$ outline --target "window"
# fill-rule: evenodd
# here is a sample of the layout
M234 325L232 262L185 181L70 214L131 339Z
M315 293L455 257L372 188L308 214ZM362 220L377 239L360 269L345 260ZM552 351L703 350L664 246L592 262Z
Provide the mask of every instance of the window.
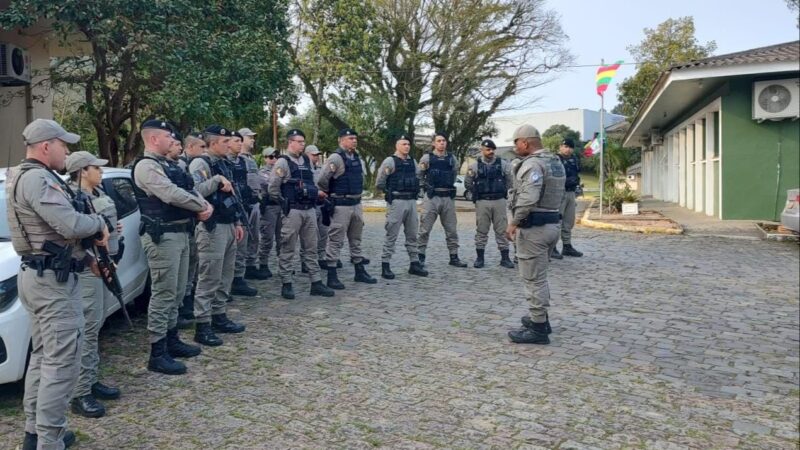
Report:
M104 179L102 183L105 191L114 201L117 211L118 219L124 218L138 210L138 204L135 198L132 183L130 179L119 177Z

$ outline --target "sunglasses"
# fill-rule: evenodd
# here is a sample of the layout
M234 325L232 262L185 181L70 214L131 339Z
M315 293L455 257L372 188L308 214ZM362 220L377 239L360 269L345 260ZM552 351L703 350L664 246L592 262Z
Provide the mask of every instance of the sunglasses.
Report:
M270 159L276 159L276 156L274 155L268 155L267 158Z

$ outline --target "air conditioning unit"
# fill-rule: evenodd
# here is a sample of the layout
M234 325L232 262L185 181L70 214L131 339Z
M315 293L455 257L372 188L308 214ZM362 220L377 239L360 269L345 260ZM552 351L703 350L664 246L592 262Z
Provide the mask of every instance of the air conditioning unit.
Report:
M31 80L30 59L27 51L12 44L4 43L0 43L0 85L7 86L21 86L30 84Z
M800 117L800 79L795 78L793 79L786 79L754 82L753 87L752 115L754 120L762 121L765 120L779 120L789 118L796 118Z
M650 130L650 144L651 146L658 145L662 145L663 143L663 136L658 128L654 128Z

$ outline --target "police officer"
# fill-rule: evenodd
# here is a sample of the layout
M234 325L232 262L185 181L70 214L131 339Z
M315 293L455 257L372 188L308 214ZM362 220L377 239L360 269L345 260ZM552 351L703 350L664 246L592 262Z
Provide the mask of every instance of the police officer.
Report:
M328 238L329 225L323 224L322 203L318 201L315 208L317 217L318 237L317 254L319 259L318 262L321 268L327 265L321 255L325 255L325 250ZM311 162L315 183L319 178L322 171L321 160L321 153L316 145L308 145L303 152L307 155ZM304 262L304 255L301 248L301 269L302 273L308 273L309 269ZM328 224L330 223L328 219Z
M262 166L258 172L260 177L259 181L262 195L260 202L260 207L261 219L259 224L260 238L260 243L258 251L259 271L262 276L267 279L273 276L269 266L269 255L275 243L276 254L279 254L280 242L280 230L282 211L279 202L271 199L268 190L269 183L272 175L272 171L277 161L278 153L273 147L265 147L262 152L263 160Z
M17 280L20 301L30 316L32 350L27 370L23 402L25 417L25 436L22 449L62 449L75 443L75 434L67 430L66 409L78 377L84 323L80 290L75 274L83 271L85 252L78 241L102 233L97 245L108 245L109 231L104 220L97 214L81 214L73 207L70 190L53 170L64 170L68 144L78 143L80 136L66 131L55 121L38 119L26 126L22 133L26 146L26 158L19 166L8 169L6 186L7 215L13 248L21 257L22 261Z
M355 274L354 281L372 284L377 283L376 279L370 276L365 269L361 247L361 241L364 224L361 201L364 175L361 159L356 151L357 145L357 133L352 128L345 128L339 131L339 148L328 159L319 177L317 184L321 190L327 192L334 208L328 235L328 243L326 249L326 258L328 273L327 286L334 289L344 289L344 286L338 278L336 265L346 237L349 244L351 260L355 266Z
M173 131L167 122L154 119L142 123L141 135L145 148L144 155L136 160L132 169L134 192L141 213L142 227L140 231L142 244L147 256L151 279L151 297L148 308L148 327L151 349L148 365L149 370L171 375L184 374L187 366L172 358L197 356L201 351L199 347L186 344L179 339L177 324L178 308L184 297L188 274L189 256L189 236L193 229L195 219L206 220L214 209L194 191L189 177L176 165L168 162L166 156L175 145Z
M405 235L405 245L410 261L409 274L427 277L428 273L423 267L418 258L417 236L419 222L416 202L419 192L419 180L416 175L416 163L410 155L411 141L410 135L402 134L396 138L394 155L388 157L382 162L377 175L376 188L384 192L387 204L384 246L382 256L382 271L381 276L386 279L394 279L395 275L391 270L390 264L401 225Z
M576 190L580 185L580 165L578 157L574 153L575 146L572 139L567 138L563 140L560 146L558 155L565 169L566 176L565 189L565 194L560 208L560 212L562 216L561 231L561 239L563 246L561 254L554 246L552 253L552 257L561 260L562 256L579 257L583 256L583 253L576 250L571 244L571 232L575 224L576 208Z
M303 152L305 144L305 135L300 129L292 129L287 132L287 155L282 155L273 168L268 187L271 200L282 205L281 232L279 262L279 271L282 283L281 296L286 299L295 299L293 287L293 271L298 237L304 253L305 263L309 270L309 277L312 282L309 294L330 297L334 295L333 291L321 282L320 271L316 256L318 233L315 206L319 198L325 198L326 194L315 187L310 159Z
M105 318L105 305L113 300L113 294L105 285L101 277L95 275L87 266L79 275L79 283L83 306L83 313L85 322L79 379L72 396L71 408L74 413L87 417L96 418L105 415L105 406L96 399L117 399L120 395L120 390L103 384L98 381L99 354L98 349L98 335ZM104 217L110 225L109 232L108 253L115 262L122 258L118 228L122 226L117 221L116 204L101 190L102 168L109 162L84 151L70 154L66 159L65 168L70 177L69 184L74 193L80 192L92 205L92 210Z
M511 202L512 218L507 230L508 238L516 240L517 255L519 259L519 273L524 282L530 306L530 317L526 316L522 318L523 327L509 332L509 338L516 343L548 344L550 329L548 314L550 295L547 277L550 250L558 239L560 215L559 211L564 191L565 174L563 166L558 157L543 148L540 135L537 129L530 125L523 125L514 132L513 139L517 154L522 160L513 168L515 187Z
M265 191L261 192L261 187L260 178L258 172L258 165L252 154L253 149L255 145L255 137L257 134L250 129L245 127L238 130L243 139L242 150L239 157L245 160L247 172L246 178L251 197L250 229L252 232L248 237L248 242L245 254L245 268L244 279L264 280L268 278L266 274L258 269L258 254L260 246L261 234L259 230L261 219L261 213L260 202L263 197L267 195Z
M197 277L198 261L197 247L195 235L193 231L189 236L189 267L185 294L181 305L179 309L178 324L178 328L182 329L186 329L194 327L194 300ZM189 165L193 159L205 153L206 145L201 133L196 133L185 138L185 145L184 154L179 157L177 163L182 170L188 175L189 173L188 169Z
M228 160L231 165L232 181L246 216L242 218L242 224L247 231L242 240L236 242L237 248L235 262L234 276L230 290L230 294L250 297L258 295L258 291L248 285L244 279L246 267L247 252L249 247L250 234L256 234L250 224L257 200L255 200L255 195L248 184L248 168L246 160L241 154L244 143L244 137L237 131L232 131L229 143L229 151Z
M221 346L224 341L214 333L240 333L245 331L245 326L231 321L226 314L226 304L230 297L230 288L232 283L237 245L244 237L244 230L240 222L247 219L239 215L233 191L232 176L227 159L233 132L219 125L211 125L204 130L203 135L207 145L207 153L192 160L189 169L197 190L214 208L213 215L207 220L197 226L196 233L199 260L197 289L195 297L195 342L209 346Z
M418 241L419 259L421 263L425 264L427 244L435 221L439 218L445 231L447 247L450 255L450 266L464 267L468 265L459 259L458 250L457 218L454 199L456 194L455 182L459 166L457 159L453 154L447 152L448 136L446 132L436 132L433 137L433 150L421 157L417 172L426 194L423 199Z
M476 228L475 243L477 258L473 265L477 269L485 266L484 258L490 225L493 229L497 245L501 255L500 265L507 268L515 268L514 264L509 257L509 243L505 233L508 224L507 211L507 198L508 190L514 185L509 162L495 156L496 144L490 139L486 139L481 142L481 153L476 162L471 164L464 180L464 187L471 192L476 206Z

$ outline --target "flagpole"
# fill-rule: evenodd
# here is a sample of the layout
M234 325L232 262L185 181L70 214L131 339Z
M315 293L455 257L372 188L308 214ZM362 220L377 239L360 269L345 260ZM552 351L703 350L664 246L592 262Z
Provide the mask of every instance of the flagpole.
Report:
M600 216L601 218L603 213L604 191L604 91L601 95L600 123L600 195ZM604 59L601 58L601 67L604 66Z

